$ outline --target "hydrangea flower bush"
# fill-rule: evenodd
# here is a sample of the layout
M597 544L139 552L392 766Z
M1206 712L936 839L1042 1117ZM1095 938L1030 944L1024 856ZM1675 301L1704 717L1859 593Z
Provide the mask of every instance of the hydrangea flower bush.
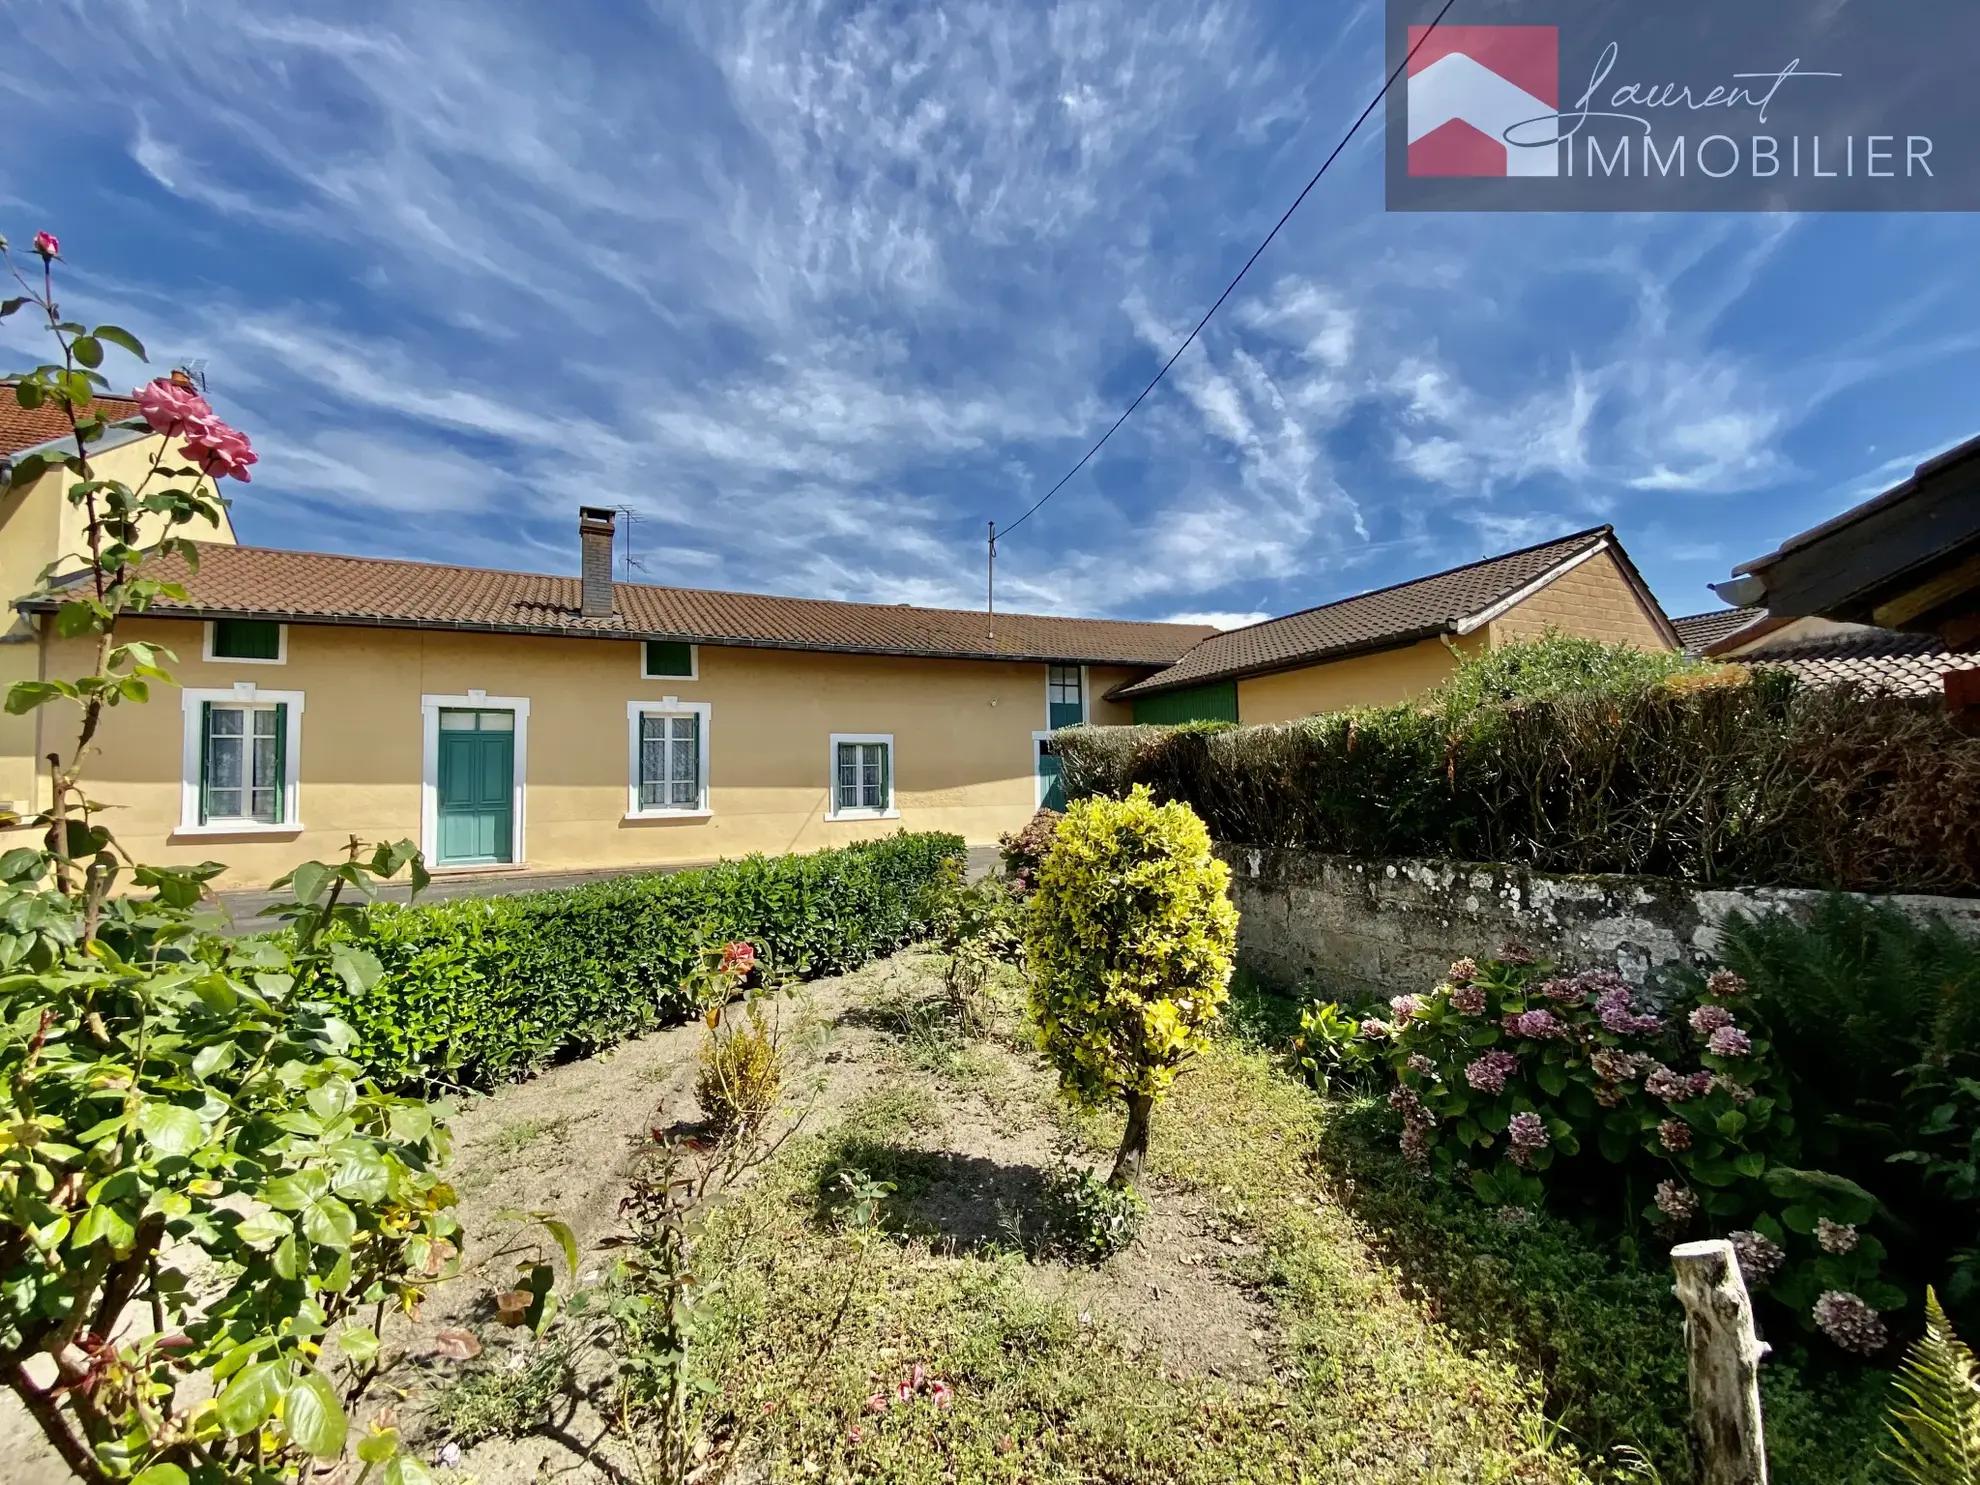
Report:
M1534 1209L1546 1201L1618 1228L1635 1244L1645 1228L1664 1244L1713 1234L1733 1238L1750 1286L1777 1299L1844 1348L1861 1352L1884 1331L1863 1318L1904 1304L1904 1292L1882 1278L1884 1247L1864 1226L1878 1213L1874 1196L1842 1177L1802 1169L1794 1116L1746 982L1725 970L1693 982L1682 1003L1661 1012L1612 969L1561 970L1510 944L1496 958L1460 959L1428 993L1397 996L1385 1018L1316 1007L1302 1022L1308 1036L1325 1036L1329 1064L1380 1064L1392 1078L1387 1103L1400 1119L1404 1155L1444 1181L1465 1184L1493 1207Z

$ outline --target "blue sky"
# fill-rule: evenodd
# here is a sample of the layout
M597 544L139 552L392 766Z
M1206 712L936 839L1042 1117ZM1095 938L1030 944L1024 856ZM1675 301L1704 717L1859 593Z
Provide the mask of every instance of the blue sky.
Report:
M46 226L72 259L67 308L127 323L163 358L205 357L216 404L254 437L263 462L235 508L244 541L574 572L579 503L630 504L648 581L971 607L981 602L984 522L1010 520L1077 458L1220 290L1380 81L1380 9L1325 0L833 3L829 0L625 4L43 3L0 13L0 101L13 125L0 160L0 229L18 245ZM1386 215L1374 126L1321 184L1205 336L1104 453L999 552L1001 606L1150 618L1283 612L1609 520L1672 613L1716 606L1703 584L1884 485L1980 425L1980 221L1967 217Z

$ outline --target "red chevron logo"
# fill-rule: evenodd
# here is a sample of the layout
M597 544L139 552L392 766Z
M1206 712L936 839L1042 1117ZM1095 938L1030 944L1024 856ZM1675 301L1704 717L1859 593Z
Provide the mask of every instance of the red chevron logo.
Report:
M1409 176L1553 176L1559 173L1558 147L1508 147L1504 137L1509 128L1557 113L1559 100L1559 28L1548 26L1409 27L1410 58L1407 85Z

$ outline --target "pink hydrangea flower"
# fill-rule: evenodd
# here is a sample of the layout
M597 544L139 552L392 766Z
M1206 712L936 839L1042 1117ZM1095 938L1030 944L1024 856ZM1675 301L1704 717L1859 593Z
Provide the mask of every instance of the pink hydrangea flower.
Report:
M59 256L60 248L59 241L55 235L46 231L38 231L32 240L32 249L46 260Z
M1367 1018L1360 1023L1360 1032L1363 1036L1375 1039L1386 1038L1392 1030L1389 1024L1377 1018Z
M1677 1181L1668 1180L1658 1183L1654 1200L1657 1207L1673 1225L1680 1227L1686 1226L1697 1217L1701 1205L1696 1194Z
M1538 987L1539 993L1551 1000L1563 1003L1573 1003L1584 999L1585 990L1578 978L1557 977L1543 982Z
M1813 1307L1812 1314L1818 1326L1841 1348L1863 1355L1874 1355L1889 1343L1889 1332L1875 1309L1853 1293L1832 1290L1823 1292Z
M1542 1118L1535 1112L1523 1112L1513 1116L1509 1124L1510 1156L1518 1164L1525 1165L1534 1152L1550 1144L1550 1136Z
M1437 1070L1437 1065L1432 1059L1421 1053L1412 1053L1405 1063L1409 1070L1426 1077L1434 1077Z
M1785 1263L1787 1254L1781 1247L1763 1234L1754 1230L1741 1230L1729 1234L1742 1275L1749 1287L1761 1287L1769 1282Z
M1552 1012L1545 1009L1534 1009L1515 1016L1504 1017L1502 1027L1510 1034L1533 1039L1561 1038L1567 1036L1568 1028Z
M1590 1065L1598 1076L1609 1082L1620 1083L1634 1078L1642 1069L1644 1060L1635 1054L1604 1047L1597 1050L1590 1055Z
M1825 1216L1817 1220L1815 1235L1820 1246L1829 1253L1840 1255L1854 1251L1858 1242L1858 1231L1854 1225L1836 1223Z
M1662 1064L1654 1064L1646 1077L1644 1087L1648 1093L1665 1101L1675 1103L1702 1096L1712 1088L1712 1074L1700 1073L1687 1076L1678 1074Z
M1744 1031L1732 1026L1723 1026L1711 1033L1706 1048L1715 1055L1723 1057L1742 1057L1750 1054L1752 1047L1751 1039Z
M1449 976L1455 985L1464 985L1474 978L1477 972L1477 965L1473 958L1466 956L1452 963L1449 970Z
M1603 990L1598 996L1596 1004L1597 1013L1605 1028L1616 1034L1651 1034L1661 1029L1662 1024L1658 1016L1634 1013L1632 991L1620 983Z
M1707 979L1707 992L1715 997L1732 998L1744 994L1748 989L1748 983L1739 975L1729 970L1722 969L1713 972Z
M1709 1036L1715 1031L1734 1024L1732 1014L1725 1007L1714 1004L1699 1005L1690 1014L1688 1020L1692 1031L1701 1036Z
M1419 996L1411 994L1404 994L1392 998L1389 1003L1392 1011L1398 1021L1407 1020L1422 1009L1423 1003Z
M1508 1077L1517 1070L1518 1060L1513 1054L1496 1049L1487 1052L1470 1063L1465 1070L1466 1080L1474 1090L1495 1095L1503 1091Z
M1480 1015L1487 1009L1487 996L1483 989L1474 985L1465 985L1453 990L1450 998L1453 1009L1465 1015Z
M1690 1126L1680 1119L1668 1118L1661 1121L1658 1126L1659 1141L1666 1151L1677 1152L1689 1149L1694 1141Z

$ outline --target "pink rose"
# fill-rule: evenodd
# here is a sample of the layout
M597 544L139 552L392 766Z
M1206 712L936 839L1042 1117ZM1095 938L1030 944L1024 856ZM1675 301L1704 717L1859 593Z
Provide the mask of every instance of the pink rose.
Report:
M930 1394L936 1408L945 1411L951 1407L953 1402L953 1390L945 1380L936 1379L929 1384Z
M187 439L181 452L200 467L203 472L215 478L226 476L250 483L248 466L258 461L246 436L218 419L209 417L189 425L185 431Z
M869 1397L866 1404L867 1412L875 1414L882 1414L886 1412L889 1406L889 1394L883 1391L874 1394Z
M38 231L32 241L33 250L46 260L59 256L59 240L52 234L45 231Z
M161 377L134 391L133 395L152 431L168 435L214 418L213 410L204 398L191 388Z

